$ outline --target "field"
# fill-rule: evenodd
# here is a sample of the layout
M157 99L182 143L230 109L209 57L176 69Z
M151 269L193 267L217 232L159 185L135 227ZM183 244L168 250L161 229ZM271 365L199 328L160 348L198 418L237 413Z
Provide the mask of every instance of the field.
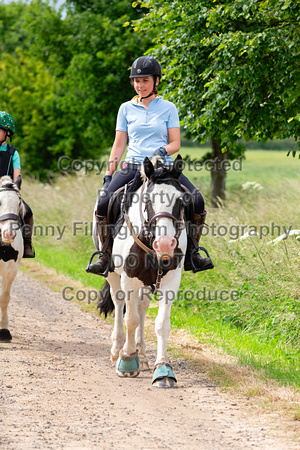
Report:
M222 209L209 208L210 173L206 170L190 171L188 166L185 173L204 195L208 212L207 221L208 226L200 243L209 251L215 265L215 270L194 274L187 272L183 273L181 291L172 308L172 326L186 329L200 340L205 340L224 349L230 354L238 356L240 363L260 369L268 377L274 378L285 384L300 386L300 343L300 305L300 238L294 230L300 230L300 161L287 156L285 152L248 150L239 170L229 170L227 176L227 197ZM42 184L33 180L25 179L21 194L34 210L35 226L34 243L38 262L74 280L74 291L67 290L76 296L76 282L80 282L88 290L100 288L103 282L102 278L86 274L85 267L94 248L91 236L91 219L97 193L102 184L102 175L91 174L87 176L82 169L77 175L60 177L53 185ZM186 148L181 151L182 156L189 155L192 160L201 156L206 149ZM272 242L279 236L290 233L289 237L276 243ZM239 239L248 231L258 233L243 239ZM155 300L149 314L154 316L157 306Z

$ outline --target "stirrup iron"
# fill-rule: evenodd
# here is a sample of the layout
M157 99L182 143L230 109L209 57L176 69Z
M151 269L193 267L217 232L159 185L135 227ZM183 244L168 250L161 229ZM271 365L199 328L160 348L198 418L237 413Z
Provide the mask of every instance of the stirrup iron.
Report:
M99 276L107 277L110 265L110 256L105 252L99 251L95 251L92 255L87 266L86 271L87 273L91 273L95 274L94 272L90 272L90 266L92 263L93 258L97 255L106 257L108 261L106 270L102 273L98 273Z
M208 258L211 260L211 259L209 254L207 250L203 247L199 246L201 247L195 248L191 251L191 252L190 256L192 268L192 271L195 273L206 270L212 269L214 268L214 264L211 262L211 264L206 266L203 268L197 268L194 263L193 256L196 252L197 254L200 249L200 251L204 251ZM202 257L199 254L200 258Z

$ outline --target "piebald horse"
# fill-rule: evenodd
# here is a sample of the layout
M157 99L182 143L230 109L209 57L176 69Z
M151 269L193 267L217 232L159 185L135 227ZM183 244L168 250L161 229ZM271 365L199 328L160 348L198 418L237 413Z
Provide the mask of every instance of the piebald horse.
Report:
M0 341L10 341L12 337L8 327L8 315L7 311L10 298L10 294L11 286L16 276L18 268L18 264L23 256L23 240L22 233L20 229L20 221L26 212L19 192L21 179L14 184L9 176L3 176L0 180L0 277L1 275L0 300L1 315L0 326Z
M161 167L156 169L147 157L143 165L143 180L142 184L132 197L131 205L123 210L124 223L113 239L113 244L107 281L101 291L99 305L100 312L108 313L115 309L115 318L112 336L111 361L115 364L117 375L124 377L136 377L141 370L150 370L145 352L144 325L146 312L150 302L151 293L156 293L159 301L159 308L155 323L155 330L157 337L157 354L152 382L154 387L175 387L176 379L167 355L167 342L170 331L170 314L172 303L180 286L182 268L187 245L186 214L191 197L190 193L181 185L179 180L182 170L182 159L178 155L172 168ZM94 223L94 242L97 248L101 248ZM123 319L124 305L126 311L125 315L126 335L123 330Z

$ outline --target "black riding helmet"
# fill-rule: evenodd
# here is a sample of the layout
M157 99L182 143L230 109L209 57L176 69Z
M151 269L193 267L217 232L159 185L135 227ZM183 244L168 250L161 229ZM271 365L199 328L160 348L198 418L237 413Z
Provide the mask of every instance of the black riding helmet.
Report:
M135 78L153 76L154 78L154 86L152 92L146 97L142 97L141 100L149 97L155 93L157 93L156 88L156 80L162 78L162 73L160 65L156 59L150 56L143 56L136 59L132 65L130 75L131 79Z

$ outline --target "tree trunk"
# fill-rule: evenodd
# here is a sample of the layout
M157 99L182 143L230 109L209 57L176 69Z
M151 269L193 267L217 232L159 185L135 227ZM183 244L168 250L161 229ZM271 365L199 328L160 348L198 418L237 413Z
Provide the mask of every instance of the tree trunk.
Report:
M212 148L212 158L211 183L211 203L213 207L221 207L225 198L225 189L226 173L226 169L228 170L226 163L228 155L228 151L222 152L220 143L217 140L213 139L211 140Z

